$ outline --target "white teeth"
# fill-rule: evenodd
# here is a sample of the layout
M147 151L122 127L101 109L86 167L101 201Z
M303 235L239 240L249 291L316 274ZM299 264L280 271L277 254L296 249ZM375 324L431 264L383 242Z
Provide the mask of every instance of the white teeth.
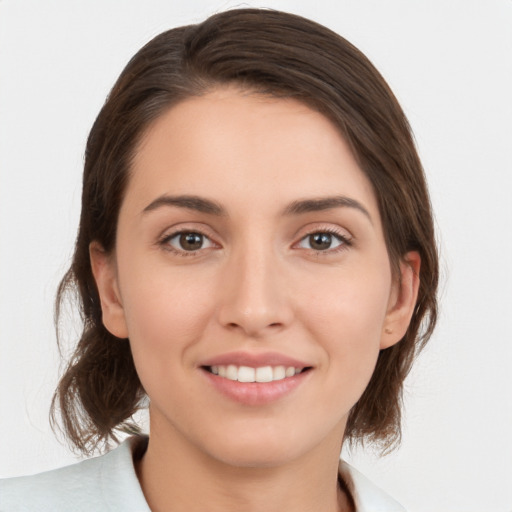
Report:
M256 371L254 368L243 366L242 366L238 368L238 378L236 379L231 379L233 380L237 380L241 382L253 382L255 381L255 377Z
M260 367L256 369L256 382L271 382L273 379L273 371L271 366L267 366L263 367Z
M286 376L286 371L284 366L278 366L273 368L273 380L281 380L285 378Z
M234 365L228 365L227 368L226 374L226 378L230 380L238 380L238 368Z
M288 377L293 377L291 376L295 375L295 368L293 367L287 367L285 372L285 376Z
M215 374L230 380L248 383L255 382L263 383L276 381L291 377L301 372L303 368L288 367L282 366L265 366L256 368L245 366L238 366L231 364L229 365L215 365L210 367L210 371Z

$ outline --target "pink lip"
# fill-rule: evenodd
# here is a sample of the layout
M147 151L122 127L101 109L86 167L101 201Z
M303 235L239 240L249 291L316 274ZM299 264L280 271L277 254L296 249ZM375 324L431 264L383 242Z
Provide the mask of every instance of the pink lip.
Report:
M230 380L211 373L202 368L202 373L213 388L224 396L233 401L242 404L252 406L260 406L273 403L285 397L290 394L310 376L311 371L302 372L291 377L276 381L264 383L246 383Z
M311 365L307 363L276 352L268 352L257 354L245 352L237 351L213 357L200 363L200 366L210 366L227 365L246 366L256 368L266 366L280 366L300 368L310 367Z
M311 368L312 365L294 358L275 352L268 352L257 354L238 351L215 356L202 362L199 367L212 388L231 400L241 404L254 406L270 404L279 400L290 394L310 376L311 370L305 371L295 375L281 380L263 383L246 383L230 380L211 373L205 367L225 365L247 366L255 368L266 366L279 366L299 368Z

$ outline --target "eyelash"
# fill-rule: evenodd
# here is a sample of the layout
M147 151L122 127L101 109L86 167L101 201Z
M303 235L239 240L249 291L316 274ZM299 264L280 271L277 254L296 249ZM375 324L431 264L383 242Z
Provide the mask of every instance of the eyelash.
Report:
M168 251L179 256L185 257L198 256L201 250L212 248L210 247L202 248L188 251L184 249L180 250L173 247L170 243L171 240L182 235L199 235L203 240L208 240L212 246L217 245L209 236L197 230L181 230L163 236L157 243ZM332 228L324 228L310 231L303 236L294 246L295 247L300 244L309 237L319 234L326 234L334 237L341 243L333 249L320 250L304 248L307 250L312 251L315 255L324 256L337 253L346 250L353 245L351 239Z

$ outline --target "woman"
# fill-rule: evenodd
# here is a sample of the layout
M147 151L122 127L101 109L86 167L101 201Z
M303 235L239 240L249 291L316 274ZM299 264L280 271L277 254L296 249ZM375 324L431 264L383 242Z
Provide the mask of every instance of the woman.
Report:
M55 396L69 440L85 454L116 440L116 431L139 433L129 420L149 397L150 437L135 435L106 455L61 470L1 482L1 510L310 510L341 511L404 510L339 458L342 443L370 441L387 451L399 442L401 390L404 378L435 325L438 267L430 205L423 173L404 114L381 76L361 53L341 37L308 20L281 12L245 9L216 14L201 24L163 32L138 52L123 71L91 130L86 150L81 219L73 263L59 289L58 304L67 290L78 289L85 329Z

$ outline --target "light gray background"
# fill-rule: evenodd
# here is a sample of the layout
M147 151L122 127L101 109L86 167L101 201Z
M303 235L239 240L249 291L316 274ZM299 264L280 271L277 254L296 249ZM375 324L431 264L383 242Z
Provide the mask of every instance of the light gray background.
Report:
M67 449L56 442L48 426L48 409L59 366L52 321L54 290L69 261L78 220L82 156L87 133L111 85L129 58L151 37L170 27L203 20L209 14L235 5L265 6L294 12L311 18L341 33L367 54L390 83L411 121L430 184L443 256L442 313L437 332L407 382L403 448L381 460L367 453L347 454L355 465L414 512L512 512L512 333L512 200L512 0L372 0L240 2L168 0L121 1L91 0L84 1L0 0L0 477L35 472L74 462Z

